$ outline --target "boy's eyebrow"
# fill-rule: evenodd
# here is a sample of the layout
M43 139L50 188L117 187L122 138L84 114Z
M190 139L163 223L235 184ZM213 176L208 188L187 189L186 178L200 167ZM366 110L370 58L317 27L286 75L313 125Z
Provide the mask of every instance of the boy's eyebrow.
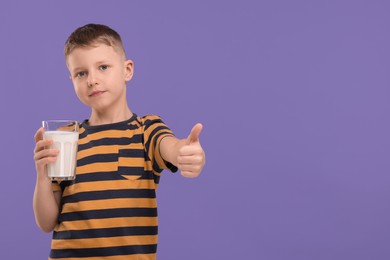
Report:
M108 60L102 60L97 62L96 61L95 65L98 65L110 63L109 62ZM77 71L82 70L85 68L83 67L77 67L73 69L72 72L75 73Z
M95 63L97 65L108 63L111 63L107 60L102 60Z
M72 72L75 73L75 72L83 69L82 67L77 67L73 69Z

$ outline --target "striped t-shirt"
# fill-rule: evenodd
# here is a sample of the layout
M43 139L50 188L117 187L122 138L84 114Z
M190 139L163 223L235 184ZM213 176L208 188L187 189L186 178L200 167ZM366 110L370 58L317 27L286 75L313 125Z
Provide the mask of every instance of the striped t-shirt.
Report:
M158 224L156 198L156 190L162 170L167 168L173 172L177 171L176 167L168 162L164 161L159 152L159 144L163 137L172 134L171 130L166 126L158 116L150 115L141 118L134 114L129 120L106 125L90 126L86 120L80 125L77 160L76 179L72 181L53 182L53 191L62 191L60 216L53 233L51 250L49 259L80 259L87 260L107 259L111 260L152 259L156 259Z

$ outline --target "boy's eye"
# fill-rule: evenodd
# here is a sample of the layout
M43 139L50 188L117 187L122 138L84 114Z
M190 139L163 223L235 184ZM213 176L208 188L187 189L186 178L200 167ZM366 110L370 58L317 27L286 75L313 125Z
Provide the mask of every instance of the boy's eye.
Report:
M102 70L107 70L108 68L108 66L106 65L103 65L99 66L99 69Z
M75 74L77 75L74 75L78 78L81 78L85 76L86 74L86 72L82 71Z

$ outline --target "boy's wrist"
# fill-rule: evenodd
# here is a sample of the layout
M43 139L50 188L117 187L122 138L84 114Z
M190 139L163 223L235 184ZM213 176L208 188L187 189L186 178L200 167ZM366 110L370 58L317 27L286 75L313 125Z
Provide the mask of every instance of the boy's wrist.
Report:
M41 184L46 185L50 184L50 186L52 182L51 180L47 175L46 173L37 173L36 179L37 185L38 183Z

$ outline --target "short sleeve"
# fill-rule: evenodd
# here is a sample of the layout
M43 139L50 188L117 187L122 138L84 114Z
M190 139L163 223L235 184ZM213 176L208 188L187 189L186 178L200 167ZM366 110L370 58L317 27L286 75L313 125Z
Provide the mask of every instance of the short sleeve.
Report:
M152 163L153 169L155 172L160 173L165 169L172 171L170 172L175 172L179 169L175 166L169 162L165 161L161 156L159 147L161 140L165 137L169 136L173 136L172 132L162 120L159 116L149 115L142 118L144 129L143 133L144 137L144 144L146 152L148 156Z

